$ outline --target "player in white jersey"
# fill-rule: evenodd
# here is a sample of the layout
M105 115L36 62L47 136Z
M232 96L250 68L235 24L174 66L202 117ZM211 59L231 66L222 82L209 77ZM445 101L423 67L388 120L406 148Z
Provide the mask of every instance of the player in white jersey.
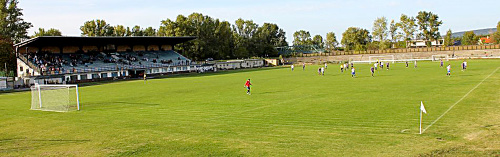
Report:
M449 64L446 69L447 69L447 76L451 76L451 65Z
M351 67L351 73L352 71L351 75L354 79L355 76L355 68L353 67Z

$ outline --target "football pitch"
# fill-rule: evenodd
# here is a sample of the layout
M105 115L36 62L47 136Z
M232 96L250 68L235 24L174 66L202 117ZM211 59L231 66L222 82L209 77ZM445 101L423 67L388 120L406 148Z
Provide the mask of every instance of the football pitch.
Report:
M81 111L61 113L29 110L31 101L31 92L5 93L0 95L0 156L403 156L436 155L465 156L500 156L500 60L468 60L468 70L460 71L460 60L447 62L452 65L452 77L446 76L446 68L439 67L439 62L418 62L418 68L413 68L413 63L406 69L404 63L391 64L390 70L378 69L375 73L375 77L371 77L368 64L355 64L357 77L351 78L350 71L341 73L338 64L329 64L324 76L318 75L318 65L307 65L305 70L298 64L293 72L288 68L267 68L173 76L161 79L124 81L79 88ZM422 100L428 113L423 115L423 134L419 134L420 106ZM252 79L252 95L247 95L244 86L246 79Z

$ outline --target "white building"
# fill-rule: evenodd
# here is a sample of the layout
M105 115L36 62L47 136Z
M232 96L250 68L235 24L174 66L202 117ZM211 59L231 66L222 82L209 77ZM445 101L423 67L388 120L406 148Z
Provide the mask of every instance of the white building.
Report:
M426 42L429 40L412 40L408 43L407 47L411 48L426 47L427 47ZM439 47L444 45L444 39L437 39L439 40L431 41L431 46L434 47Z

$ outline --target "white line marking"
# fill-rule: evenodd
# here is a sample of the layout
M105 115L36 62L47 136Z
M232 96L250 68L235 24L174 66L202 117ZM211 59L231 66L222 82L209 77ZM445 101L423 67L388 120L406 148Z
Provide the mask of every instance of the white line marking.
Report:
M496 67L498 68L496 69L490 74L479 83L467 93L460 99L451 106L440 116L435 120L428 126L424 129L423 129L422 133L426 132L425 131L439 120L447 113L456 105L459 103L473 91L487 79L492 75L499 69L500 69L500 67Z

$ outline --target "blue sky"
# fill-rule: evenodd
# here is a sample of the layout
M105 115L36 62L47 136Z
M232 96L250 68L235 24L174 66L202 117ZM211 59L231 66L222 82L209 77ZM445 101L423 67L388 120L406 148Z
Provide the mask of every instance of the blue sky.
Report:
M142 28L151 26L156 28L160 26L160 21L168 18L173 19L180 14L187 15L196 12L233 23L237 18L250 19L261 26L265 22L277 24L286 31L289 44L293 39L292 33L301 29L309 31L312 36L318 34L325 37L327 32L333 31L340 42L342 33L349 27L354 26L372 30L373 22L377 17L385 16L389 21L393 19L398 21L401 14L416 16L419 11L431 11L438 14L443 23L439 31L444 33L448 28L455 32L469 30L495 27L500 18L499 0L404 0L311 0L307 1L291 0L214 0L210 1L190 0L20 0L19 7L23 9L24 19L32 23L34 27L29 30L30 35L39 28L55 28L61 30L64 36L80 36L79 27L86 21L96 19L103 19L112 25L118 24L128 26L140 25Z

